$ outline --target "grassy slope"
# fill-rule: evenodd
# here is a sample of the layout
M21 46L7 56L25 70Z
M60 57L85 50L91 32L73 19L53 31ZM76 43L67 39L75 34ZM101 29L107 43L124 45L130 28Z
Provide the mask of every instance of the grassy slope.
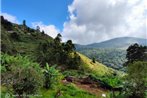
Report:
M69 84L63 85L65 84L60 85L60 87L54 89L50 89L48 90L43 88L39 90L41 91L37 92L37 94L31 95L30 98L55 98L56 95L59 90L61 91L61 95L57 98L83 98L81 97L86 98L97 98L95 95L91 94L90 93L78 88L77 86L71 83ZM1 97L4 98L6 97L4 96L8 96L5 94L10 94L9 98L14 98L12 95L12 94L6 87L2 86L0 86L1 90Z
M42 33L31 32L24 33L22 28L21 27L21 26L16 25L12 25L14 26L14 30L13 31L17 32L18 36L19 34L20 40L17 40L17 41L10 37L10 33L2 27L2 39L3 43L7 44L8 45L12 45L17 51L17 53L19 53L23 55L25 55L32 56L36 50L36 49L40 42L52 41L52 38L49 36L41 34ZM78 53L80 56L82 60L83 64L81 66L83 69L91 73L93 73L99 76L102 76L106 74L110 74L114 73L114 70L98 62L94 63L92 63L92 60L87 57L86 56L79 53ZM32 37L31 33L34 33L32 34L36 36L33 36ZM7 39L8 41L9 39L9 44L6 43L8 43Z
M10 50L13 54L13 50L16 50L17 52L17 54L26 55L32 57L30 56L34 55L34 53L36 50L39 44L43 42L47 42L47 41L49 42L53 40L51 37L45 34L41 34L41 32L37 33L39 32L33 31L35 32L30 32L24 33L23 28L22 30L21 26L17 25L17 26L13 24L14 31L13 29L12 31L17 33L19 37L19 40L15 40L15 39L11 37L11 33L8 32L3 26L2 24L1 29L2 27L1 31L2 29L1 34L1 43L6 45L7 46L5 50Z
M96 63L93 63L92 60L85 56L85 55L78 53L80 55L82 62L83 63L81 67L90 73L92 73L98 76L111 75L114 73L116 73L120 76L124 75L122 72L114 70L115 69L109 68L106 66L96 61Z

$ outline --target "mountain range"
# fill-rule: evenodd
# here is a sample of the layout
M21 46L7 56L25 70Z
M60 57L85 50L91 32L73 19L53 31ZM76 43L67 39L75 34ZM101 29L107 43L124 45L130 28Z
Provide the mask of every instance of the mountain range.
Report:
M147 46L147 39L140 38L130 37L120 37L116 38L108 40L102 42L96 43L85 45L75 44L75 46L77 50L85 48L115 48L126 49L131 45L135 43L137 43L144 46Z

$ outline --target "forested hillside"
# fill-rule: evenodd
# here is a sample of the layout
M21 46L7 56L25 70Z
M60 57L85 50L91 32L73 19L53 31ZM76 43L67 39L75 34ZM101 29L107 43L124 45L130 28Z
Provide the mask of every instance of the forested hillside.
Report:
M129 47L127 50L126 56L127 61L126 63L124 59L124 52L116 50L102 50L96 49L90 50L86 50L83 52L93 59L90 59L81 53L79 53L71 40L67 40L66 42L62 42L62 35L58 34L55 38L48 36L44 31L40 31L40 27L38 26L34 29L27 26L26 20L23 20L22 24L16 24L12 23L5 19L1 16L1 67L0 65L1 72L1 97L3 98L7 97L12 98L37 98L35 97L44 98L103 98L104 96L107 98L126 98L136 96L135 98L144 98L145 96L146 78L147 64L145 59L147 56L145 53L147 47L136 44ZM120 65L124 63L121 62L125 62L124 64L128 69L127 73L108 67L109 65L115 67L111 64L116 62L115 61L120 63ZM104 54L107 53L110 57L108 57ZM102 59L100 58L106 58L106 61ZM102 63L106 62L107 66ZM133 84L137 84L134 88ZM135 91L139 88L138 92ZM97 55L103 55L98 57ZM138 82L138 80L144 82ZM112 57L116 57L112 59ZM123 58L120 60L119 58ZM101 59L99 60L95 58Z
M95 60L104 64L108 66L109 67L110 67L120 70L123 66L123 64L127 61L126 56L126 52L127 54L126 50L129 46L134 44L137 43L140 45L146 46L147 44L147 39L136 38L132 37L119 37L121 38L116 38L109 40L98 43L89 44L87 45L83 45L75 44L76 50L92 59L96 59Z
M90 49L84 49L78 50L79 52L83 54L92 59L96 59L95 60L104 64L108 66L109 67L111 67L119 70L120 69L124 66L123 65L126 61L126 51L121 49L112 49L114 48L110 49L101 48L95 49L96 48L92 48Z
M91 96L89 93L83 93L86 91L82 90L77 90L81 88L77 88L76 85L80 85L78 84L83 81L83 82L87 82L84 79L88 78L89 76L94 78L95 77L100 80L100 81L105 83L106 84L100 83L99 85L92 80L91 82L96 85L101 89L107 85L108 85L108 89L113 86L106 80L107 76L112 76L112 80L113 78L113 74L115 74L119 77L121 77L120 72L113 70L115 69L108 68L104 65L100 63L92 63L92 60L91 60L76 52L75 49L74 45L71 40L66 41L68 42L62 43L62 35L58 34L54 39L47 35L46 35L44 31L40 31L40 28L38 27L35 29L28 27L25 20L20 25L12 23L6 20L5 20L3 16L1 16L1 24L2 22L1 28L2 32L1 33L2 38L1 41L1 46L2 56L1 54L2 62L1 68L2 72L2 76L3 80L2 82L3 96L11 87L12 91L11 90L10 93L14 92L19 95L23 94L23 92L28 93L25 89L25 84L22 84L22 89L18 88L21 86L16 87L22 82L26 82L29 85L35 86L36 84L36 88L32 88L32 90L30 90L31 94L37 92L37 89L40 91L41 95L49 91L39 90L38 88L42 87L41 88L43 89L42 86L47 89L54 88L55 84L53 82L58 83L58 85L62 85L61 87L51 91L56 94L50 95L46 94L42 96L55 96L61 88L62 92L67 89L69 90L68 86L72 86L73 89L74 87L74 92L78 92L83 95L72 95L74 96L72 97L77 96L76 98L80 98L80 96L90 96L90 98L95 96L93 92ZM71 83L73 83L74 84L67 85L63 85L64 78L67 82L70 81L76 81ZM50 80L49 74L59 74L59 77L53 76L54 80ZM4 85L5 83L9 78L15 80L9 81L11 82L8 86ZM31 79L31 78L35 80L39 80L41 81L36 82L25 80L23 79ZM72 92L67 91L67 95L62 94L64 95L62 96L71 96ZM99 95L100 97L102 93L108 94L104 91L102 89L100 94L100 91L98 97ZM19 77L15 76L20 72L18 71L23 70ZM31 76L29 77L22 77L27 74ZM14 85L13 81L18 81ZM98 67L97 68L93 70L94 67ZM10 86L15 85L14 88ZM44 73L40 71L38 70L42 70ZM55 80L59 78L59 81ZM28 73L24 73L24 72L28 72ZM30 73L32 70L32 74ZM82 81L81 80L81 79L78 78L82 78ZM30 66L29 68L27 67ZM42 76L45 75L44 77ZM17 80L19 79L20 81ZM31 88L26 88L29 89Z

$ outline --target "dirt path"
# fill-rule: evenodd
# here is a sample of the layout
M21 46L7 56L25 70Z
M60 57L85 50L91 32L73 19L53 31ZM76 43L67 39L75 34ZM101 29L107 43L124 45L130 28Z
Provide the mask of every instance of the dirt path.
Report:
M92 87L92 85L90 84L83 84L79 83L75 83L73 84L78 85L76 86L86 91L91 93L92 94L96 95L98 98L102 97L102 94L106 94L106 96L108 91L100 88Z
M107 97L108 90L105 90L101 88L95 87L91 84L83 84L77 81L75 82L69 82L65 80L61 81L66 84L69 83L73 83L78 87L81 89L90 93L96 95L97 98L108 98L106 97L102 97L102 94L105 94Z

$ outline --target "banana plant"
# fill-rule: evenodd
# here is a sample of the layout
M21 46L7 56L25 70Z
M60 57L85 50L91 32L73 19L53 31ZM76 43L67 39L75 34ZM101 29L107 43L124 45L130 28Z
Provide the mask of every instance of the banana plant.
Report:
M61 79L62 76L60 72L59 74L59 71L54 68L57 66L52 66L50 67L47 62L46 65L46 66L43 70L44 75L45 79L45 85L44 83L45 88L50 89L48 88L53 88L54 86L58 84Z

